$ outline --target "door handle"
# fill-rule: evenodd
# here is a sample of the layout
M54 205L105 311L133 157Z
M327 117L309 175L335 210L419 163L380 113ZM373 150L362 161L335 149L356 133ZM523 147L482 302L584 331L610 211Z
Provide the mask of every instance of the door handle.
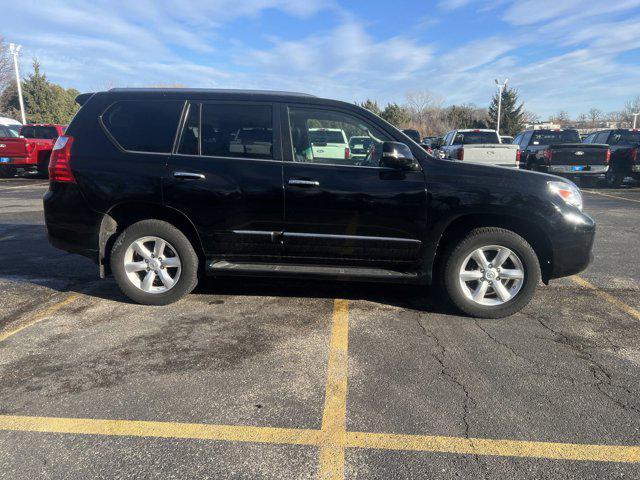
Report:
M294 179L289 179L288 182L289 185L300 186L313 186L317 187L321 184L320 183L319 181L310 180Z
M175 178L194 179L204 179L206 175L199 173L180 171L176 171L172 173Z

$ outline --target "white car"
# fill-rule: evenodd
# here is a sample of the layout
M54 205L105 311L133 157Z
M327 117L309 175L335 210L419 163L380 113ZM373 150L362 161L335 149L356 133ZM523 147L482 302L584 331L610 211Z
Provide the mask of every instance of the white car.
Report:
M0 117L0 138L13 138L19 136L19 131L22 125L21 123L13 119L5 117Z
M314 160L325 159L329 159L333 160L340 159L349 159L351 154L349 144L345 133L342 129L336 128L309 128L308 132Z
M439 149L440 156L447 159L486 164L495 166L516 167L519 161L519 145L503 144L495 130L485 129L462 129L460 130L454 130L446 134Z

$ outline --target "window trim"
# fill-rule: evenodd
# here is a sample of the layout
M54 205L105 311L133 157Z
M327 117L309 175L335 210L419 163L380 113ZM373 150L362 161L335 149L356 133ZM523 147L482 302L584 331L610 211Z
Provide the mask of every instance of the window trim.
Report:
M395 171L389 167L372 166L344 165L332 163L308 162L294 162L293 157L294 159L290 120L290 108L295 108L316 110L320 110L342 114L358 118L367 124L371 124L377 129L384 133L395 141L401 142L389 130L379 125L356 112L329 106L291 102L281 104L282 121L283 127L281 136L283 144L283 158L285 163L293 165L318 166L345 168L373 169L380 171ZM412 151L415 160L421 172L423 169L420 160L413 150L410 145L407 145ZM288 146L285 155L284 146L286 142ZM286 136L287 142L283 141Z
M122 100L116 100L109 104L98 117L98 123L107 137L116 147L121 153L129 153L162 156L167 156L171 155L175 144L176 138L180 131L182 121L182 117L184 113L184 104L180 111L176 128L171 146L169 152L154 152L125 149L116 139L111 133L107 127L103 119L103 115L112 108L114 104L129 102L138 102L145 103L174 101L178 103L183 102L183 104L187 102L187 100L172 100L168 99L148 100L126 99Z
M189 99L185 101L189 105L198 104L200 109L199 116L199 125L200 133L202 130L202 117L205 104L233 105L254 106L269 106L272 110L273 158L260 158L208 155L202 154L201 138L200 137L198 149L200 153L196 155L180 153L177 151L184 129L187 120L188 108L183 114L181 121L179 130L177 134L181 138L177 140L171 153L172 156L180 156L196 158L230 159L234 160L249 161L274 162L282 163L283 159L280 136L281 138L279 103L275 102L265 101L220 100L200 99Z

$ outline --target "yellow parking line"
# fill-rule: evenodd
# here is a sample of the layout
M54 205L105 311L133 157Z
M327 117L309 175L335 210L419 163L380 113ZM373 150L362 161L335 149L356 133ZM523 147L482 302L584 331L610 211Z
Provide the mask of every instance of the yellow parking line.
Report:
M346 436L346 447L355 448L414 451L494 456L527 457L566 460L640 463L640 446L619 446L545 442L505 440L436 436L387 434L381 433L348 432Z
M640 200L635 199L631 199L614 195L606 194L605 193L588 190L583 190L584 192L596 195L623 200L631 202L640 203Z
M332 459L328 454L337 454L340 449L349 448L424 452L507 457L518 457L597 462L640 463L640 447L623 445L600 445L455 437L359 432L343 432L342 443L338 440L335 445L328 445L326 431L320 430L188 423L145 421L0 415L0 431L10 431L67 434L205 440L253 443L318 446L326 452L327 468L319 473L330 475L324 478L344 478L344 450L341 458Z
M111 436L154 437L184 439L197 439L241 442L306 445L319 445L321 431L315 430L293 429L224 425L147 421L115 420L75 418L38 417L18 416L0 416L0 430Z
M323 416L321 429L323 442L320 451L318 478L324 480L344 479L344 469L345 453L344 449L346 429L346 410L348 378L348 300L336 299L334 305L328 363Z
M575 275L570 278L574 283L594 292L599 297L635 318L640 320L640 311L634 308L622 301L616 298L592 284L578 275Z
M10 330L0 333L0 342L1 342L25 329L34 325L44 320L80 297L81 293L73 293L62 300L39 312L28 322Z

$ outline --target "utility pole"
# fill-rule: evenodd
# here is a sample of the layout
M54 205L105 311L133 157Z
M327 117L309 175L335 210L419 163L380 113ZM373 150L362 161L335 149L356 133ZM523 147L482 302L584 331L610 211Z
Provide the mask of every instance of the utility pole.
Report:
M640 112L636 113L633 113L633 118L634 116L633 123L633 129L636 129L636 123L638 115L640 115Z
M501 102L503 90L505 89L508 81L508 79L505 79L503 83L500 83L497 78L494 80L498 88L499 93L498 102L497 121L496 130L499 137L500 133L500 129L501 111Z
M10 43L9 47L10 53L13 56L17 87L22 123L26 124L26 119L23 98L22 93L21 82L19 73L18 58L19 53L21 49L21 45Z

